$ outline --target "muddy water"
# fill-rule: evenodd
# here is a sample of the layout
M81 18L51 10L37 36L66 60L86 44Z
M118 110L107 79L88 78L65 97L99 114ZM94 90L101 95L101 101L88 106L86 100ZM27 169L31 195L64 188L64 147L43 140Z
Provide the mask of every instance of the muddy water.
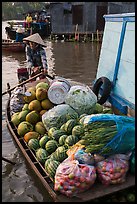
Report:
M51 201L47 193L41 185L37 179L22 155L16 144L9 133L6 125L5 116L5 105L7 101L8 96L4 95L2 98L2 156L14 161L16 161L17 165L12 165L3 161L2 162L2 201L5 202L49 202ZM74 80L85 84L91 86L94 79L95 79L100 51L101 44L93 43L60 42L51 42L46 40L44 40L47 45L46 50L49 69L49 74L53 74L64 77L67 79ZM25 67L26 65L25 53L20 53L2 52L2 92L6 91L6 85L8 81L12 87L18 83L16 70L20 67ZM4 29L7 24L6 22L2 22L2 38L6 40L6 35Z

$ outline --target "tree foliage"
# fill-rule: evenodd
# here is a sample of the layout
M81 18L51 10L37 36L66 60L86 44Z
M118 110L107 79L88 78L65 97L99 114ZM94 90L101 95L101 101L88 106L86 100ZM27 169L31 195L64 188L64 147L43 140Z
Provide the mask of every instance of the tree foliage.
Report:
M46 2L2 2L2 20L23 20L24 16L23 17L23 13L25 13L30 10L41 10L46 8Z

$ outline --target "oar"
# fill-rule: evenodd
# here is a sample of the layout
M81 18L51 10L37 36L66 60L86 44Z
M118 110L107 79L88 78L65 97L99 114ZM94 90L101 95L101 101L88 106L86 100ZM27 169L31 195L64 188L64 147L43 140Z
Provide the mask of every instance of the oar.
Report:
M42 72L38 74L33 77L30 78L23 82L18 84L12 88L11 88L6 91L2 93L2 96L13 90L17 87L21 86L25 84L38 77L44 73ZM55 78L47 74L45 74L45 76L53 80Z
M2 160L9 163L13 165L17 164L16 163L7 159L3 157L2 156Z

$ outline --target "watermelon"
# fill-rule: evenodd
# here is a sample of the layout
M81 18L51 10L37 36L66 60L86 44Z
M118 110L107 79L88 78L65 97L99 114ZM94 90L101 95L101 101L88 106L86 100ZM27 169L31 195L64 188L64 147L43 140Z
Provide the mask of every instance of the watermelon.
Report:
M79 138L81 138L81 135L82 137L85 131L83 126L81 125L77 125L73 127L72 131L72 135L77 136Z
M46 150L40 147L40 149L39 147L36 151L36 157L38 160L39 161L43 164L44 164L49 154L48 153Z
M59 166L60 162L55 160L49 159L48 162L45 162L45 169L51 178L54 179L55 174L58 166Z
M60 130L62 130L66 132L65 129L65 124L67 123L64 123L60 128Z
M61 146L65 144L65 139L69 136L67 135L62 135L61 137L60 135L59 141L59 145L61 145Z
M60 162L61 162L65 159L67 158L66 149L64 146L61 146L57 148L55 152L57 160L56 158L56 160Z
M57 149L58 145L58 144L56 140L50 140L46 143L45 148L50 155L52 153Z
M52 133L56 130L59 130L55 127L53 127L49 129L48 132L48 136L51 137L52 137Z
M62 130L55 130L51 135L51 137L57 141L59 140L60 136L64 135L66 133Z
M48 143L46 142L50 140L50 138L48 137L49 136L45 134L45 135L40 138L39 143L40 147L45 148L45 144Z
M50 159L58 161L58 160L57 156L56 151L54 152L50 155Z
M48 171L48 164L50 163L51 159L52 158L48 158L45 162L44 166L46 171Z
M87 114L85 113L79 116L79 120L85 116L87 116Z
M83 124L84 120L87 115L88 114L82 114L79 119L79 124Z
M39 148L39 140L35 138L36 139L33 138L29 140L28 145L30 148L31 149L35 151Z
M65 128L64 126L66 132L68 133L66 134L71 134L72 128L76 125L77 121L74 119L69 119L65 124Z
M78 142L78 140L79 140L77 136L71 135L69 135L65 140L65 145L71 146Z

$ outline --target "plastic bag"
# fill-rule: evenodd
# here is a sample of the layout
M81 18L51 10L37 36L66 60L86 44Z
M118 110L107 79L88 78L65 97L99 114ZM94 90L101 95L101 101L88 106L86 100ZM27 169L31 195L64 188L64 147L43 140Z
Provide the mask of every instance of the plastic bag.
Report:
M74 109L72 109L69 105L65 104L62 104L58 105L49 110L45 113L42 116L42 121L47 131L52 127L55 127L60 128L62 124L64 124L67 120L72 119L76 119L78 118L78 114L76 113Z
M25 103L24 98L24 88L22 87L16 87L11 95L10 105L11 115L12 115L17 112L20 112L23 107Z
M74 158L74 155L76 152L84 147L84 145L82 145L80 139L76 144L72 145L67 151L68 152L66 152L68 156L73 155Z
M98 121L115 121L117 130L118 132L111 140L110 142L109 142L102 148L97 153L107 156L111 154L120 154L118 153L125 154L131 151L135 148L135 118L130 117L111 114L94 114L86 116L85 117L83 122L84 126L85 126ZM110 149L112 150L107 153L104 150L106 149Z
M75 85L76 86L72 86L67 94L65 98L65 103L69 105L80 115L84 114L85 113L89 114L93 113L95 105L97 102L97 98L96 96L91 89L87 86L83 86Z
M97 163L96 166L96 168L99 180L104 184L107 185L112 184L116 184L124 182L126 177L126 174L129 169L129 156L124 154L115 154L102 161Z
M96 179L96 170L94 166L83 164L79 164L78 160L73 160L71 156L70 156L61 163L58 167L56 171L55 178L54 190L58 191L64 194L69 197L72 197L81 192L83 192L91 187L94 183Z
M76 152L74 155L74 159L78 160L80 164L84 164L93 165L94 163L94 155L90 154L91 153L87 153L83 150L85 149L81 149L77 151Z

